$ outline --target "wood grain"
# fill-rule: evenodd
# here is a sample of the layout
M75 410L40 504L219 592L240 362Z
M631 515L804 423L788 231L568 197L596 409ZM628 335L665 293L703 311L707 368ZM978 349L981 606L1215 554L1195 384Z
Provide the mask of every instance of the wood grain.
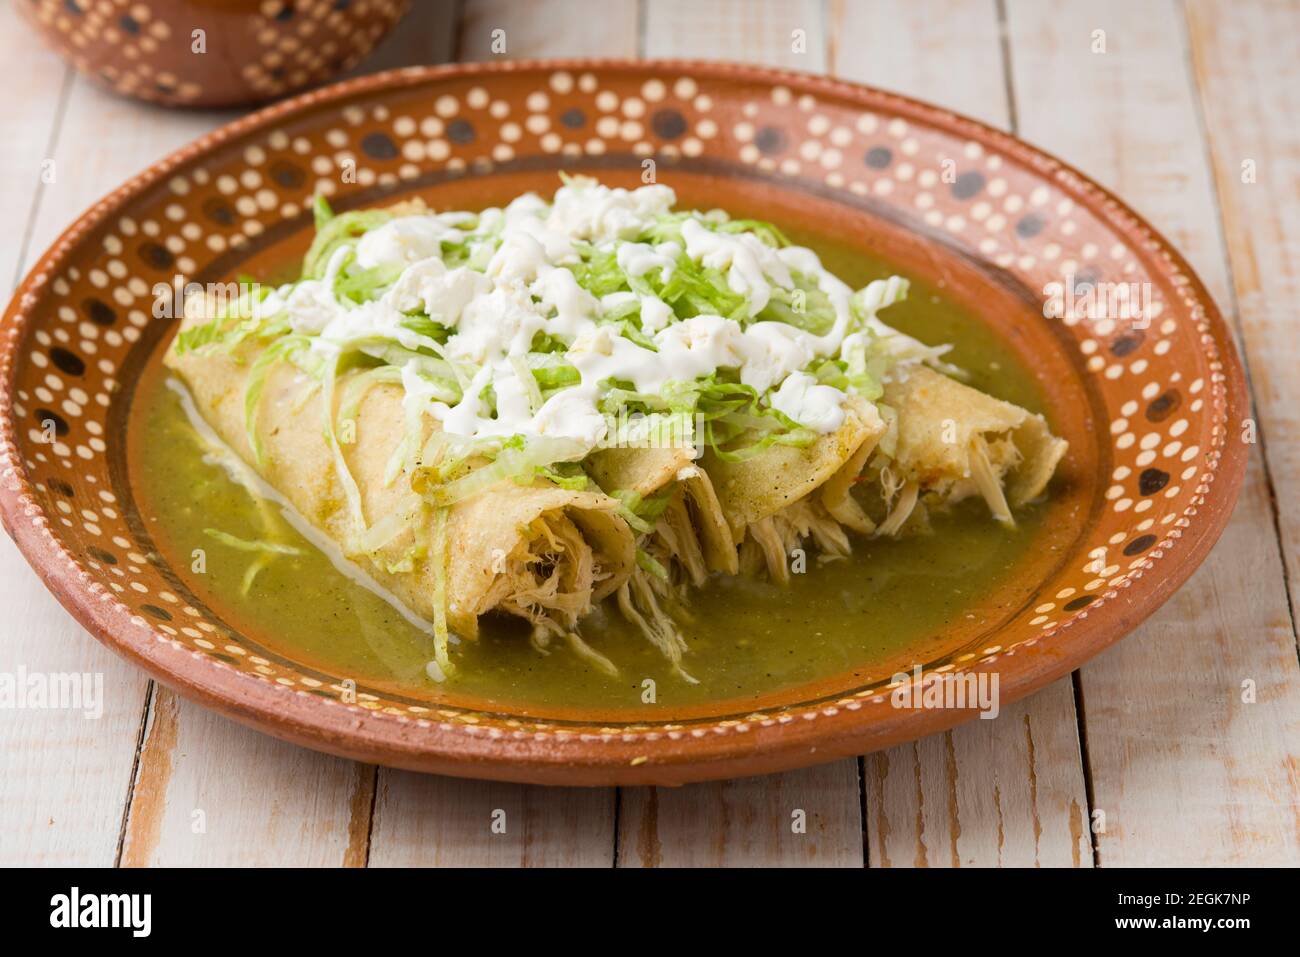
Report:
M638 26L638 3L634 0L538 0L521 4L512 0L466 0L461 13L459 59L465 61L574 56L634 56L637 52Z
M1240 330L1250 367L1255 404L1267 442L1264 450L1281 534L1282 553L1288 572L1293 628L1300 596L1300 375L1300 345L1295 334L1295 303L1300 301L1300 123L1300 5L1272 0L1253 0L1227 8L1220 4L1193 2L1187 5L1190 41L1231 270Z
M837 76L926 100L1002 128L1010 127L997 9L993 0L875 0L867 4L853 0L830 0L829 70Z
M1092 865L1093 857L1087 826L1088 808L1071 680L1067 678L1003 712L997 720L982 720L863 759L870 865L874 866ZM1005 78L996 4L930 0L889 3L836 2L832 6L832 72L849 79L875 84L979 118L999 128L1010 129L1013 121Z
M0 672L9 675L90 675L92 693L97 680L102 691L102 714L96 720L75 709L50 710L29 708L0 710L0 866L110 866L114 863L149 681L137 670L92 639L41 585L10 539L0 540L0 605L6 612L0 652Z
M795 772L674 788L623 788L619 819L619 867L680 867L863 866L862 826L857 762L847 759Z
M1006 707L995 720L976 720L950 731L866 757L864 765L870 866L1058 866L1091 867L1093 857L1070 678L1054 683L1031 698Z
M815 0L720 0L704 3L693 0L657 0L646 5L643 52L647 57L680 57L743 61L819 73L826 70L827 39L823 5Z
M1295 793L1300 724L1300 679L1269 500L1258 455L1254 455L1234 520L1215 550L1193 578L1146 626L1082 669L1080 682L1094 805L1105 817L1105 831L1095 836L1102 865L1181 864L1275 864L1300 859ZM1180 8L1170 4L1133 4L1117 0L1089 5L1010 1L1007 22L1021 133L1077 165L1128 199L1164 231L1190 260L1227 314L1232 314L1222 242L1188 63ZM1258 689L1258 704L1244 704L1242 683L1250 680ZM1105 30L1106 53L1091 53L1095 30Z
M365 861L351 839L359 825L363 835L369 822L373 775L360 766L285 743L231 722L160 687L149 716L121 859L122 866L337 866Z
M428 777L381 768L369 856L372 865L567 865L610 866L614 860L614 789L569 791ZM460 32L460 54L468 60L492 57L634 55L636 48L636 4L624 2L594 3L583 0L556 0L524 4L471 0L463 5ZM506 54L493 54L490 48L493 30L504 30ZM504 832L493 831L494 811L504 823Z
M58 56L34 39L28 27L8 3L0 8L0 56L13 77L21 77L31 90L40 91L40 96L7 96L0 100L0 128L6 132L0 140L0 161L5 174L0 179L0 210L6 214L10 229L6 242L0 246L0 280L14 287L21 278L20 267L29 246L28 230L34 207L50 173L57 177L58 169L49 170L44 165L50 158L73 73Z
M376 804L370 856L370 866L554 866L610 867L614 858L615 791L611 789L564 789L464 780L383 770Z

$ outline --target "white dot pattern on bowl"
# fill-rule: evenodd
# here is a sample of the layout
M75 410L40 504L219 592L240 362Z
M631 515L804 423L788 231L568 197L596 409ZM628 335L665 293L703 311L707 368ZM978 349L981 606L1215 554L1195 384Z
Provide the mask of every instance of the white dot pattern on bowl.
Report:
M109 498L91 507L79 488L107 471L109 421L117 374L150 318L154 283L204 269L222 256L239 256L275 220L307 215L314 190L331 195L379 186L399 192L425 175L482 175L531 157L653 157L669 166L703 157L854 198L867 197L1004 269L1031 290L1062 282L1093 283L1122 275L1155 288L1155 306L1144 328L1069 313L1060 320L1112 409L1109 427L1113 464L1100 537L1085 560L1052 576L1003 632L1007 640L932 663L944 670L988 664L1066 630L1143 577L1183 537L1209 493L1228 433L1223 370L1203 302L1191 281L1161 282L1157 274L1183 276L1171 253L1107 196L1099 216L1074 199L1096 189L1044 156L1025 163L960 133L963 122L931 110L933 124L910 116L917 108L879 93L871 111L841 96L850 88L796 79L770 89L765 107L716 116L717 103L736 99L725 77L537 70L535 87L517 103L492 99L491 85L478 78L448 78L378 104L362 95L310 129L253 128L197 165L181 161L140 182L144 191L123 214L66 238L50 262L77 255L57 276L38 272L24 287L19 309L49 316L20 362L15 402L0 410L4 482L21 490L24 511L92 592L132 610L134 623L165 641L247 675L348 707L475 734L491 716L366 693L347 704L317 677L253 653L224 625L181 601L145 556L131 553L132 532ZM730 733L882 702L880 677L837 701L679 729L657 724L573 732L581 740L612 740L625 736ZM522 738L570 734L552 722L518 722L493 732ZM344 168L355 171L355 186L339 184Z

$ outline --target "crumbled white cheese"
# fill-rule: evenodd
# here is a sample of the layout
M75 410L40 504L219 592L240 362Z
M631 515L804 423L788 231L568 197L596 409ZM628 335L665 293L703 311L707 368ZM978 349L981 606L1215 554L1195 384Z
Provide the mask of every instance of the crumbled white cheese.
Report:
M558 189L546 223L550 229L580 239L599 243L616 240L632 240L675 204L676 196L670 188L660 185L644 186L631 191L621 188L610 188L589 180L577 180Z
M671 208L676 198L669 188L614 189L579 179L557 190L553 205L527 193L505 207L474 214L419 215L395 219L365 234L356 245L356 262L365 268L400 262L405 268L384 296L361 305L338 302L331 291L347 249L332 257L324 280L300 282L288 295L288 311L294 330L319 335L312 348L323 352L395 340L408 349L431 348L430 341L404 327L405 314L420 309L452 332L438 352L470 378L455 406L438 400L439 390L418 369L402 368L408 400L430 410L449 434L471 437L522 435L574 440L592 449L608 432L598 404L608 380L631 383L638 392L657 393L670 381L690 381L728 368L798 424L821 433L833 432L843 423L845 394L803 372L818 358L839 355L852 320L849 287L825 270L814 252L800 247L772 248L751 234L714 232L693 218L681 221L682 244L630 242ZM794 272L815 281L835 309L834 326L821 337L779 321L742 323L710 314L678 321L669 305L654 295L620 292L596 300L564 265L578 262L575 243L615 244L618 266L635 278L656 269L666 281L682 254L725 273L729 287L749 300L751 318L769 303L773 284L791 288ZM536 391L517 377L539 333L568 345L564 358L578 370L581 384L559 391L534 410ZM599 321L603 314L638 303L641 330L655 345L646 349ZM483 250L482 270L445 266L440 245L447 240ZM872 284L862 296L867 313L898 296L897 278ZM872 335L893 332L873 318L868 322ZM483 397L490 387L495 398L495 415ZM921 345L903 337L905 349ZM472 231L457 228L474 220Z
M449 270L439 258L430 258L415 262L403 272L386 295L388 302L398 311L403 313L421 309L435 321L448 326L455 326L464 308L473 300L490 292L493 284L479 272L462 266Z
M838 430L846 417L842 405L844 395L840 390L817 382L813 376L803 372L795 372L787 377L771 397L771 405L797 423L816 432L828 433Z
M441 255L442 241L460 242L466 234L456 226L472 218L472 214L460 213L445 213L436 215L399 217L368 231L360 237L356 247L356 262L363 268L368 269L386 265L407 264Z
M682 222L681 232L686 244L686 255L708 267L726 271L729 285L734 292L748 297L750 304L750 316L756 315L764 309L770 300L772 281L787 288L794 284L788 268L776 250L750 233L730 234L711 231L693 218Z

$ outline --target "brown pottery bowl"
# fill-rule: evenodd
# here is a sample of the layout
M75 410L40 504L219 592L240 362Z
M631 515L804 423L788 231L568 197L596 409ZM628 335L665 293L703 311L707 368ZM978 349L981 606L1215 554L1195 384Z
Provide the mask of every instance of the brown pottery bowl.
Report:
M12 0L18 10L48 43L82 72L121 94L166 105L224 107L264 102L326 81L350 69L375 47L407 10L411 0Z
M892 674L920 661L928 674L997 673L1004 703L1039 689L1118 640L1170 596L1205 557L1228 519L1245 470L1246 385L1230 334L1203 285L1165 239L1123 203L1074 169L1006 134L921 102L835 80L744 66L672 61L557 61L465 65L401 70L317 90L240 120L169 156L93 206L39 260L5 313L0 367L0 501L5 525L52 592L88 630L167 684L225 714L291 741L367 761L456 775L568 784L666 783L772 771L864 752L943 729L973 712L894 708ZM312 231L311 196L321 190L339 210L420 196L437 208L476 208L529 190L552 191L559 170L588 172L614 184L636 184L649 158L686 205L721 206L839 237L946 291L1035 370L1055 429L1071 441L1038 544L968 616L891 661L745 700L596 712L582 708L510 709L457 692L359 687L277 645L276 636L242 628L188 571L189 557L160 551L141 517L125 458L134 385L156 363L175 326L150 317L154 286L179 274L196 282L221 281L300 255ZM1132 283L1150 301L1141 321L1085 316L1088 289ZM1045 318L1044 295L1055 287L1070 307L1063 316Z

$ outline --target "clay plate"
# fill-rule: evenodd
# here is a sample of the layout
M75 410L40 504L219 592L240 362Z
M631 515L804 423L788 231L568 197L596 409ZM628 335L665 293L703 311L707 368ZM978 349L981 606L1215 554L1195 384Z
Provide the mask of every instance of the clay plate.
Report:
M297 743L361 760L454 775L564 784L667 783L767 772L858 754L950 727L973 712L899 709L891 704L891 674L920 660L929 673L997 672L1005 704L1068 672L1124 635L1172 594L1207 554L1227 520L1244 474L1246 451L1237 434L1246 406L1243 374L1228 331L1202 284L1165 240L1121 202L1071 168L1009 136L923 103L828 79L728 64L594 60L463 65L397 71L312 92L235 122L168 157L88 210L38 262L5 314L0 368L0 497L5 525L52 592L89 631L168 685L226 715ZM720 700L704 708L510 714L453 693L435 701L402 689L363 686L351 700L340 677L293 658L269 635L243 633L219 615L180 559L158 553L145 530L130 487L123 440L135 382L171 335L171 322L151 318L154 285L180 274L196 282L221 281L302 250L311 230L309 198L319 188L343 209L419 194L441 209L498 203L527 188L551 191L558 170L590 171L611 183L636 184L648 158L686 204L727 207L844 237L945 288L1031 364L1042 382L1054 427L1070 441L1041 546L978 606L988 622L935 635L901 660L741 702ZM1043 314L1044 291L1065 277L1085 301L1090 283L1136 283L1152 300L1145 322Z

